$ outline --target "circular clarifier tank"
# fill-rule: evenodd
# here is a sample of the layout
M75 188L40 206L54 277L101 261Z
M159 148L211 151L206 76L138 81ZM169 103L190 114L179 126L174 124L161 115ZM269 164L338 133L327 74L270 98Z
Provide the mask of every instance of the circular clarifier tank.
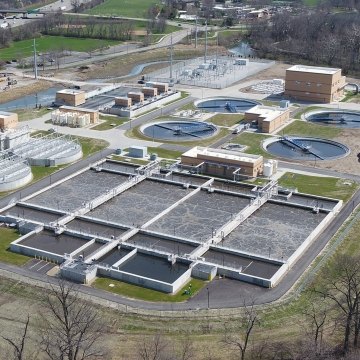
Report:
M316 138L289 136L285 136L280 138L268 140L263 145L266 151L275 156L295 160L330 160L340 158L349 154L349 150L345 145L331 140Z
M228 98L219 97L214 98L210 98L201 100L195 102L195 106L200 109L210 112L229 113L243 113L248 110L255 106L261 104L252 100L236 98L226 97Z
M141 128L142 133L147 136L151 138L168 141L190 141L199 140L213 136L217 131L217 129L215 125L209 123L196 121L188 121L163 121L146 125Z
M312 111L305 114L305 119L310 122L326 125L331 125L340 127L351 128L360 128L360 112L355 111L343 110L318 110L316 111Z

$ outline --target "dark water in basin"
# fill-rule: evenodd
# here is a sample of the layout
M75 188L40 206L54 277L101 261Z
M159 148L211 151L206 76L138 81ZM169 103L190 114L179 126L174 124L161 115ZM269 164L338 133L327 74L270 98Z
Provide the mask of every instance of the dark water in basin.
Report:
M255 101L244 99L235 99L227 98L229 99L223 98L219 98L217 99L205 100L198 103L197 106L199 108L210 112L233 113L242 113L259 104Z
M305 139L299 139L299 143L309 149L305 150L298 147L285 142L285 143L278 140L268 145L266 150L271 154L280 157L292 159L297 160L326 160L338 158L343 156L347 153L347 149L342 144L334 142L329 142L325 140L320 140L304 138Z
M137 253L137 254L120 266L119 270L130 273L164 282L172 283L188 270L188 266L182 263L175 263L173 266L167 259L141 253Z

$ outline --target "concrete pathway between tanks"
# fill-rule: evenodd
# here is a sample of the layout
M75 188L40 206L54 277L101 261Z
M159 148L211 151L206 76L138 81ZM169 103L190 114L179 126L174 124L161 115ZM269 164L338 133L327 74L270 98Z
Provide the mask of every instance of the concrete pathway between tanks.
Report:
M235 311L230 309L242 307L245 302L254 299L257 305L267 304L278 300L288 292L319 253L320 253L327 243L334 235L344 222L351 214L353 210L360 202L360 190L358 190L351 201L347 203L324 231L313 243L306 251L299 261L291 268L279 284L279 285L272 289L267 289L229 279L223 279L215 280L211 282L195 296L186 302L180 303L155 303L130 299L104 291L85 286L79 288L83 297L97 303L119 309L129 311L133 311L146 314L160 315L170 311L180 312L184 316L184 311L189 311L192 316L200 310L208 308L208 293L209 295L209 305L212 310L218 309L211 314L230 314ZM57 279L34 272L29 272L27 269L5 264L0 262L0 275L6 277L18 280L34 285L42 287L57 283Z

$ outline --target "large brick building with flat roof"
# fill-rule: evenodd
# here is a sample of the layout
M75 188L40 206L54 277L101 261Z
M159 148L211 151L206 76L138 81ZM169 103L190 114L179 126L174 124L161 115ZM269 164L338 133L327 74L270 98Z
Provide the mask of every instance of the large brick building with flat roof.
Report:
M343 96L344 88L346 84L345 77L341 73L341 69L336 68L316 67L300 65L295 65L286 70L285 87L285 95L292 99L314 102L328 103L339 100Z

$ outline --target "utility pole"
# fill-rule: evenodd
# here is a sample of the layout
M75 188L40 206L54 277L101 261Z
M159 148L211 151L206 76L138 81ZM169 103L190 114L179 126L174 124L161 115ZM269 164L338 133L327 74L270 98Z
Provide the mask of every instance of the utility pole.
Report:
M173 82L173 40L172 35L171 33L171 37L170 52L170 82Z
M195 48L197 48L198 42L198 16L196 15L195 30Z
M207 42L208 38L207 40L208 35L207 26L207 22L206 20L205 27L205 48L204 59L204 63L208 62L207 61Z
M33 41L34 53L34 71L36 81L38 77L37 68L37 58L36 45L36 41L34 37Z

